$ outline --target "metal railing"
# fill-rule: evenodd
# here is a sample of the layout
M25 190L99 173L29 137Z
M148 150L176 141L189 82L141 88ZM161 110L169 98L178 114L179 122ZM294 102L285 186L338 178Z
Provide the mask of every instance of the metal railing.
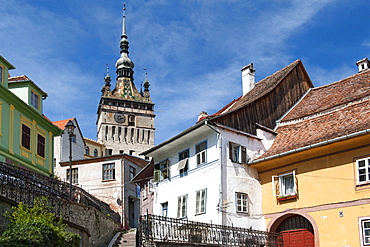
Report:
M236 227L211 224L185 220L152 215L141 216L138 232L138 241L141 246L154 246L159 243L163 244L168 243L186 245L221 246L248 246L259 247L263 246L276 247L282 247L283 243L281 235L277 233L272 233L261 231Z
M115 212L105 203L96 198L77 186L72 186L72 198L70 195L70 191L71 187L69 183L64 182L56 178L46 176L23 168L17 167L13 165L0 162L0 196L2 196L17 203L21 202L29 206L33 206L33 202L35 198L43 196L48 197L49 204L53 207L53 212L64 219L69 220L70 216L70 202L72 201L93 207L105 214L118 223L120 222L120 218L119 214Z

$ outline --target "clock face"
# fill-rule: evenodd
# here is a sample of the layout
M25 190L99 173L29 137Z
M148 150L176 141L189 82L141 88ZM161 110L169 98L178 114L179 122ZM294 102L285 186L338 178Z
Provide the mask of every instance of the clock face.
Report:
M120 113L116 113L114 116L115 121L119 123L123 123L125 121L125 117L124 114Z

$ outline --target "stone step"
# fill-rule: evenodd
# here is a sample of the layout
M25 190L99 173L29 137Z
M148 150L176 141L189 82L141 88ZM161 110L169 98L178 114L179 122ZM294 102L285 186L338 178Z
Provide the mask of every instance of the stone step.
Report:
M129 232L123 233L117 238L117 239L115 243L120 247L136 247L136 228L133 228L128 231Z

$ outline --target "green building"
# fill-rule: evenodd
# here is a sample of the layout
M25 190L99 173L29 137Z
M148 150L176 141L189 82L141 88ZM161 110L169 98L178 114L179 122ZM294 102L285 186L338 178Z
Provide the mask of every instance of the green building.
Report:
M13 77L9 77L9 70L16 68L0 55L0 161L29 169L47 175L53 174L53 137L62 133L62 131L43 115L43 101L48 95L25 75Z

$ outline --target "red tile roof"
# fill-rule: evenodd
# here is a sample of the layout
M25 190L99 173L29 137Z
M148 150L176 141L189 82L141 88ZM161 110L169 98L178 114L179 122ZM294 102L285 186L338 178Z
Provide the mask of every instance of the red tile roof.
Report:
M25 82L29 82L35 86L38 90L40 90L41 93L46 97L49 95L44 91L35 83L25 75L20 75L22 76L18 76L8 77L8 82L10 83Z
M347 135L370 129L370 70L357 74L340 81L328 85L313 89L287 114L276 130L277 134L272 146L264 155L258 158L259 159L293 150Z
M62 130L64 130L66 125L70 120L72 121L76 118L72 118L68 119L62 120L51 122Z
M234 100L212 115L206 116L201 118L198 122L206 118L214 119L218 116L226 114L241 108L246 105L251 103L271 92L297 65L302 63L301 60L296 60L296 61L267 77L254 84L254 86L251 91L240 97Z
M327 85L311 89L311 90L283 119L283 121L290 121L294 119L298 119L306 116L316 114L327 110L332 108L337 107L362 98L370 94L370 70L365 70L367 71L360 72L354 75L334 83Z
M244 106L253 102L267 94L271 92L298 64L302 63L301 60L296 60L296 61L278 71L271 75L261 80L254 85L253 89L238 99L236 103L232 105L233 106L224 113L228 113L234 111L243 107Z

